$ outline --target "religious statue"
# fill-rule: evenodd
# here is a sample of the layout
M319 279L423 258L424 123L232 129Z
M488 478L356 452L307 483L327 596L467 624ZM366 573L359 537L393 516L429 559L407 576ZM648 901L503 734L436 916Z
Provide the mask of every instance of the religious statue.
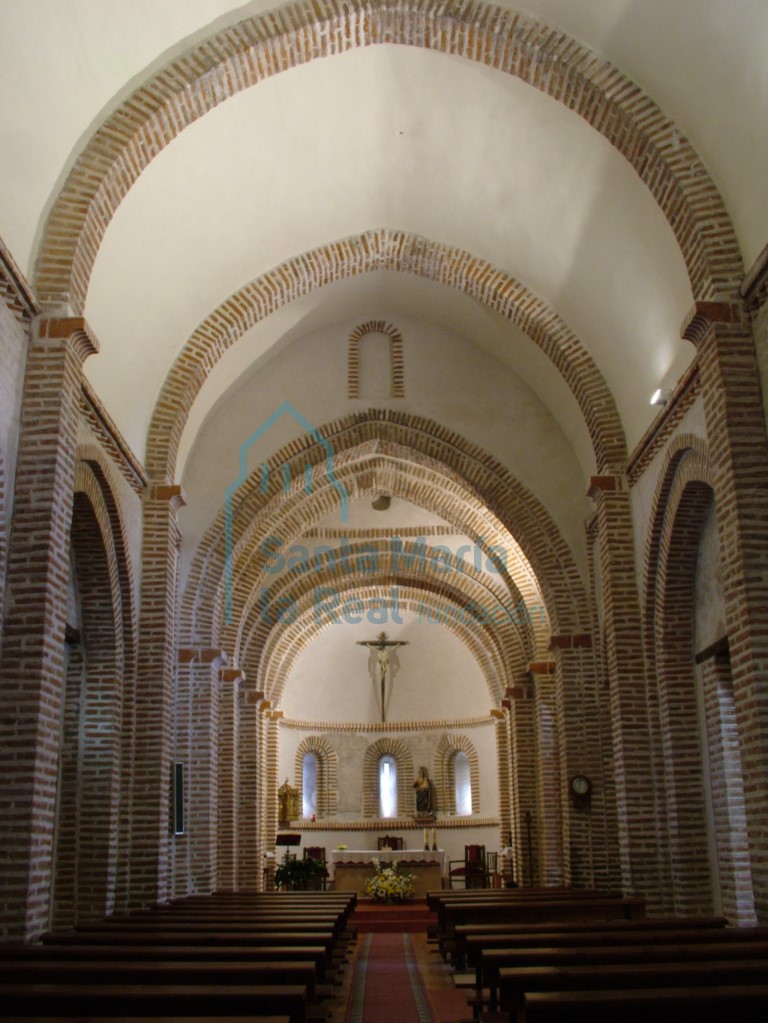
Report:
M434 803L433 799L432 786L426 766L420 766L417 777L413 783L416 799L416 808L417 816L434 816Z
M377 651L377 659L380 677L380 685L381 721L385 722L385 688L387 673L390 663L390 651L404 645L408 645L407 641L396 641L388 639L386 633L382 631L375 641L358 641L358 645L362 645Z

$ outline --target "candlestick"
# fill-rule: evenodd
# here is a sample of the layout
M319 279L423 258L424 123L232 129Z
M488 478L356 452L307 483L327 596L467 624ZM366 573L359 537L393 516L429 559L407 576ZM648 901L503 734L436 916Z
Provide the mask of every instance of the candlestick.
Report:
M428 828L424 828L423 833L424 849L429 850Z
M431 830L431 840L432 850L435 851L437 850L436 835L436 829L433 827Z

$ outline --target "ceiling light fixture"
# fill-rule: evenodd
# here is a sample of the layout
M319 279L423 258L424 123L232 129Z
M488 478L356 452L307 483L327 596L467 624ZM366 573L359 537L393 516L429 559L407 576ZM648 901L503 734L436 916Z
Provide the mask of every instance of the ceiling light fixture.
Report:
M391 501L391 497L388 495L382 494L372 502L372 507L377 511L385 511L390 507Z
M667 404L669 400L671 392L668 389L658 388L651 397L650 404L656 406L663 406Z

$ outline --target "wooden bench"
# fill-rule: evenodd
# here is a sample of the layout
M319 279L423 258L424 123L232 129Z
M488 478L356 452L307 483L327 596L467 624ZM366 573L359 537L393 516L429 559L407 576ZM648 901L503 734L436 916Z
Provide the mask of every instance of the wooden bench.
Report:
M314 1004L317 1000L318 987L315 965L309 961L255 961L247 962L225 961L210 961L190 962L170 960L164 948L161 957L151 961L136 961L129 959L90 961L83 959L66 962L55 962L30 959L0 959L0 1002L6 984L68 983L81 985L91 983L111 984L178 985L227 985L246 984L252 986L268 984L272 986L292 985L305 987L308 1001Z
M677 944L647 944L619 945L608 943L586 947L551 947L484 950L481 955L481 975L483 987L489 990L489 1005L492 1010L496 1008L498 997L499 971L505 967L565 967L615 964L736 960L768 960L768 942L745 941L720 943L712 942Z
M269 963L289 961L312 962L319 985L330 979L327 948L321 945L240 946L148 945L108 945L96 943L92 944L30 945L0 944L0 970L8 960L54 963L112 961L155 962L160 951L164 960L189 963L204 962L264 962Z
M743 986L739 985L711 985L698 988L663 988L659 989L532 993L526 995L523 1016L525 1023L626 1023L680 1023L684 1020L695 1019L697 1023L721 1023L725 1020L733 1020L739 1023L764 1023L768 1018L768 985Z
M289 1017L290 1023L305 1023L307 1016L307 996L303 986L196 985L88 984L40 983L32 987L28 984L9 983L2 986L3 1014L22 1018L32 1016L81 1016L118 1017L161 1015L176 1017L281 1015Z
M581 990L699 987L706 985L741 985L766 984L766 962L762 960L737 960L733 961L672 962L653 964L604 964L597 966L519 968L504 968L499 971L499 1004L502 1010L510 1012L512 1021L525 1006L525 995L534 992Z

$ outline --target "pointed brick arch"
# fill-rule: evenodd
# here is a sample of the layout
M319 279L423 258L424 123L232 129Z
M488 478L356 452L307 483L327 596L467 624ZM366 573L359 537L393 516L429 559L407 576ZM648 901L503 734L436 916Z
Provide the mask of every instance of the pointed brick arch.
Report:
M674 231L685 260L694 295L700 299L736 294L742 272L736 237L720 195L697 154L682 133L637 85L606 61L565 34L520 13L475 0L450 8L438 0L396 0L383 6L359 0L305 0L228 27L182 55L140 87L108 117L83 149L57 198L46 223L38 259L35 287L42 302L67 302L82 313L92 270L105 232L120 202L149 163L187 126L236 93L298 65L367 45L388 44L414 46L462 57L516 77L567 106L584 119L622 153L651 192Z

